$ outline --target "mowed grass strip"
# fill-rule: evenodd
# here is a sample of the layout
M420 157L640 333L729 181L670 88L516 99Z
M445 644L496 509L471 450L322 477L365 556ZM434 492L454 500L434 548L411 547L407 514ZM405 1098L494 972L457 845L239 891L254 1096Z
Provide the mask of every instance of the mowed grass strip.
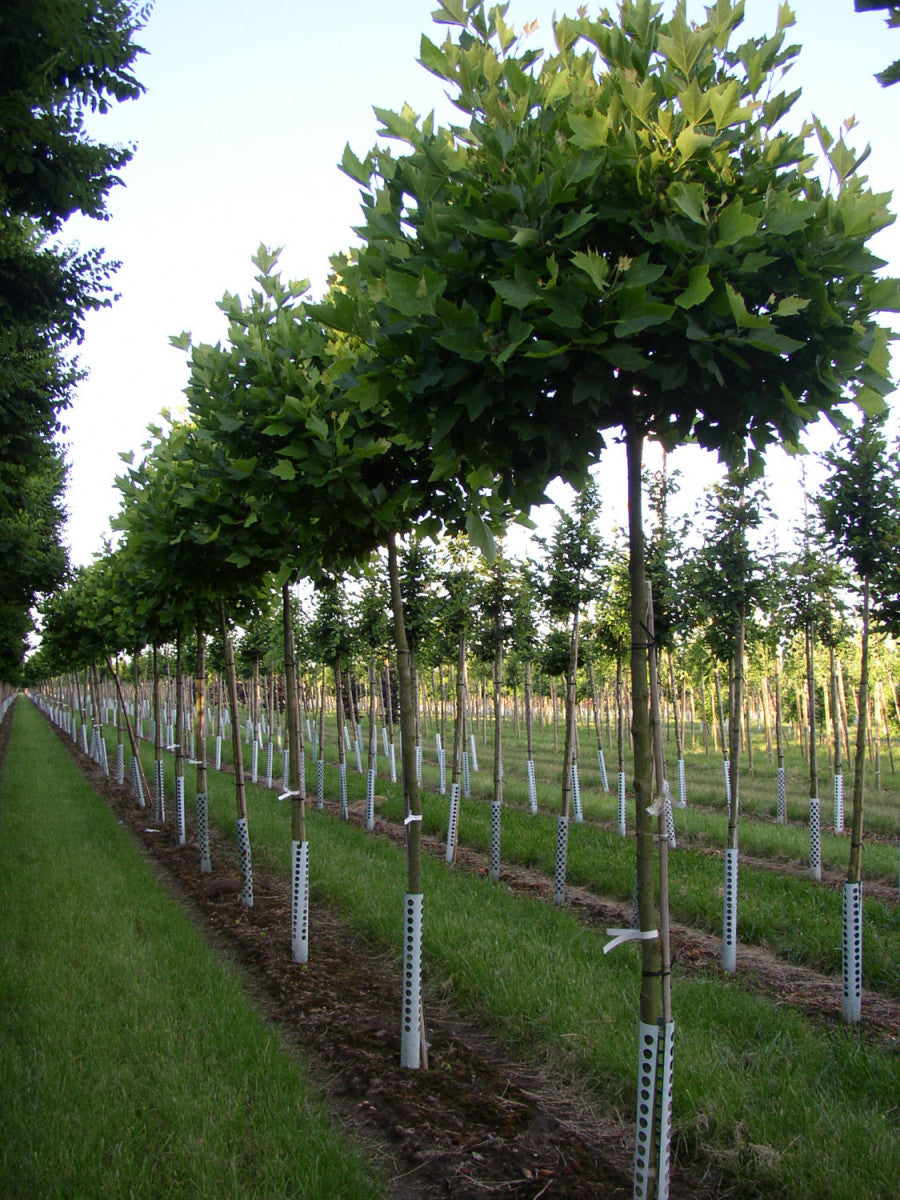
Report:
M233 971L209 950L178 904L166 895L110 810L85 782L40 714L26 699L14 703L12 737L0 773L0 1118L0 1194L4 1197L173 1198L370 1198L385 1194L370 1164L340 1135L295 1058L287 1053L249 1001Z

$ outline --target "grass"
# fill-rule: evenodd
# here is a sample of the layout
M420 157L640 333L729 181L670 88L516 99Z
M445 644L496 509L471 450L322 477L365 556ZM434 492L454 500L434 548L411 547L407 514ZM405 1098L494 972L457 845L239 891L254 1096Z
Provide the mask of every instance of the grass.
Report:
M757 753L755 772L742 780L741 854L770 862L770 867L742 860L739 886L738 941L763 946L782 958L835 976L841 969L841 896L836 890L778 869L785 864L809 869L809 832L797 821L781 826L763 814L775 792L775 774L764 753ZM723 864L720 855L725 839L726 814L724 806L721 756L698 753L688 765L690 806L676 815L679 848L670 858L671 918L720 937L722 924ZM585 822L569 829L568 881L622 901L631 901L634 883L634 842L616 834L615 797L600 790L594 742L582 735L582 793ZM552 876L556 833L552 733L547 729L536 739L540 813L535 819L528 810L522 745L508 735L504 752L504 804L502 850L504 861L537 868ZM900 907L864 894L864 986L900 998ZM490 759L480 746L480 771L473 778L472 798L462 801L459 836L463 843L486 852L489 842ZM438 779L433 739L424 741L423 793L424 830L432 836L446 837L447 799L436 794ZM869 840L864 850L864 879L897 885L897 842ZM850 837L829 833L826 826L821 839L824 869L844 872ZM380 776L376 790L388 798L378 806L381 813L394 821L402 816L402 789ZM348 793L351 800L364 798L365 778L355 772L353 754L348 755ZM338 791L333 746L328 747L325 785L329 796ZM795 788L803 765L798 751L789 755L790 778ZM315 772L307 760L307 788L315 791ZM900 809L900 782L891 799ZM276 758L276 780L281 770L280 754Z
M262 1021L232 971L206 946L177 903L162 893L148 867L104 803L92 792L37 711L22 699L14 707L12 737L0 775L0 917L0 1090L3 1130L0 1152L0 1193L5 1197L200 1197L317 1198L381 1195L369 1161L347 1144L314 1094L298 1061L281 1047L277 1034Z
M771 999L746 992L740 982L678 971L673 983L677 1033L675 1100L676 1169L689 1164L741 1180L742 1194L836 1200L883 1200L894 1195L900 1164L900 1067L897 1059L842 1028L827 1029ZM633 947L602 955L603 933L587 927L565 909L521 896L428 858L423 862L425 901L424 950L427 977L434 988L491 1026L512 1046L546 1055L583 1075L606 1105L629 1113L633 1105L638 975ZM308 813L313 893L341 910L354 927L374 942L392 949L400 945L405 870L400 849L315 809ZM286 876L289 858L289 813L270 791L248 788L254 861ZM574 829L574 847L584 846L584 864L601 861L605 871L619 870L622 888L631 883L625 841L600 829ZM210 784L211 820L234 842L234 806L231 779L215 775ZM510 810L505 816L505 850L517 823L538 845L540 822ZM485 808L471 800L464 814L467 841ZM446 801L426 798L427 819L435 821ZM398 791L381 779L377 787L397 807ZM363 780L350 770L351 797L363 795ZM830 896L826 890L801 880L803 895ZM327 795L336 794L336 770L328 766ZM315 955L315 928L311 930L311 953Z

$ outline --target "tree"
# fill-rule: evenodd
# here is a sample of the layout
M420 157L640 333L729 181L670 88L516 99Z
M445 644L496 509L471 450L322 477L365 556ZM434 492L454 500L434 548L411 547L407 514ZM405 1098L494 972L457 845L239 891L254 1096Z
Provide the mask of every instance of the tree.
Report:
M139 49L132 40L151 10L123 0L7 0L0 21L0 243L0 517L35 505L30 479L37 470L56 481L55 503L62 501L63 473L60 466L48 465L49 449L74 386L83 376L68 350L81 339L84 314L110 303L110 277L115 267L97 250L84 252L51 244L49 238L74 211L102 219L109 190L119 182L118 171L130 160L134 148L101 144L88 136L83 123L87 110L106 111L113 102L137 97L143 90L131 71ZM37 592L28 588L19 598L15 625L25 630ZM21 545L4 546L4 567L29 554L27 538ZM39 583L38 592L57 586L52 571ZM43 530L61 554L58 528ZM9 541L17 524L7 520L4 541Z
M710 527L702 549L693 559L688 573L697 615L705 622L704 639L716 660L729 662L729 746L726 760L728 791L728 827L726 844L723 919L723 969L732 975L736 971L738 863L738 818L739 814L741 739L747 625L761 600L766 578L763 565L752 553L749 536L762 522L764 503L762 483L751 478L746 467L732 469L707 500L706 511Z
M567 625L565 644L560 646L565 682L565 736L562 775L561 805L558 823L554 897L557 904L565 903L567 843L567 832L570 815L570 800L575 797L575 820L581 820L576 753L576 697L580 620L585 608L597 595L603 575L604 549L598 526L601 503L596 484L590 480L576 497L572 515L559 508L556 526L549 542L544 542L545 565L544 598L549 618Z
M641 517L642 450L648 435L671 447L689 436L736 462L749 450L755 463L772 440L796 445L806 424L825 412L837 420L848 395L877 408L887 390L887 335L873 315L898 303L897 282L877 279L878 261L864 243L893 218L856 171L861 159L819 124L816 128L833 177L823 184L805 145L811 126L792 136L780 127L796 96L777 92L775 77L797 52L783 41L791 12L783 5L776 35L728 46L744 10L723 0L692 26L680 4L668 21L649 0L623 0L618 15L555 21L556 55L521 48L500 4L487 11L481 0L443 0L436 20L457 30L439 47L423 38L422 62L449 86L467 124L446 131L410 111L378 112L385 134L408 147L400 157L375 148L361 161L347 148L343 168L363 186L363 239L353 286L366 291L378 320L369 333L377 368L359 371L357 396L386 398L397 425L430 450L436 472L492 473L502 478L502 498L521 509L540 499L554 474L580 483L613 427L623 428L628 460L633 720L642 967L641 1028L656 1042L659 1013L672 1033L667 966L654 894L654 845L644 539ZM643 1178L655 1157L653 1133L642 1144L639 1172ZM659 1170L667 1170L667 1147L660 1147Z
M869 703L869 655L871 599L874 591L876 606L886 594L893 599L895 594L888 577L900 535L900 470L895 451L889 454L884 430L885 418L866 417L859 425L845 432L839 448L824 454L830 471L817 501L825 534L834 549L848 557L862 586L861 610L862 626L860 676L852 810L850 858L844 892L843 1018L851 1024L860 1020L862 954L862 915L861 870L866 744Z

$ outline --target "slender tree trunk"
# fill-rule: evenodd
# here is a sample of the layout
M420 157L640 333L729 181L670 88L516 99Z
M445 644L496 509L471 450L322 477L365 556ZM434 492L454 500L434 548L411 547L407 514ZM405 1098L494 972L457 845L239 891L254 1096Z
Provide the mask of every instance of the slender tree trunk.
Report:
M282 613L285 668L285 712L288 740L289 770L289 789L291 793L292 827L292 841L306 842L305 804L304 739L300 707L292 608L289 583L285 583L282 588Z
M731 677L729 727L730 785L730 794L727 839L727 849L737 849L737 837L739 813L740 749L742 718L744 675L744 651L745 625L742 618L735 623Z
M246 907L253 906L252 873L243 764L237 682L233 644L229 630L223 601L220 597L220 617L223 639L226 681L231 718L235 782L235 794L240 868L243 880L243 886L238 900Z
M415 713L409 648L406 635L396 540L393 532L388 539L388 568L400 694L401 748L406 834L407 894L405 900L403 1007L401 1030L401 1066L414 1069L428 1064L423 1028L421 988L421 939L423 899L422 895L421 840L422 814L415 755Z
M179 628L176 636L175 723L174 753L175 761L176 844L184 844L186 837L184 803L184 750L183 746L185 727L183 659L182 633Z
M659 918L655 895L655 876L656 860L653 821L648 809L652 801L652 770L653 754L650 732L648 635L645 623L646 599L645 554L643 529L641 480L643 435L634 425L626 430L628 474L629 548L629 571L631 602L631 649L632 737L634 760L635 825L637 842L636 855L636 901L641 930L645 932L659 928ZM642 975L640 997L640 1021L646 1025L656 1024L660 1014L660 948L658 940L646 939L641 942Z
M140 760L138 742L130 720L121 687L118 671L118 664L108 663L114 678L120 707L123 714L133 757L136 763L136 768L140 776L140 780L145 796L150 793Z
M850 884L860 882L861 876L866 743L867 738L869 683L869 623L870 589L869 578L865 577L863 581L863 616L861 650L860 681L858 696L858 714L851 824L851 843L847 880Z

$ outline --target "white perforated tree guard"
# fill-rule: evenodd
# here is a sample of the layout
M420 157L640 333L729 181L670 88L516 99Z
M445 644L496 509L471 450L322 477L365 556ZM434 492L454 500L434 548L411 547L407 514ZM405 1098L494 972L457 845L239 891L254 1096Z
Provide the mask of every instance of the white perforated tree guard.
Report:
M725 849L725 867L723 911L722 964L725 973L736 974L738 870L738 849Z
M155 759L156 781L156 820L162 823L165 819L164 777L163 760Z
M842 833L844 830L844 806L843 783L843 772L837 772L834 778L834 828L836 833Z
M292 909L291 932L292 958L294 962L306 963L308 959L309 895L309 842L292 840Z
M321 811L324 807L324 760L318 758L317 763L317 809Z
M617 781L617 817L618 831L621 836L626 836L626 776L625 772L618 772Z
M346 761L339 763L339 793L341 817L345 820L349 819L347 792Z
M285 747L282 751L282 792L286 791L290 789L289 773L290 761L290 755L289 748Z
M461 756L462 762L462 795L467 798L470 796L470 784L469 757L467 752L463 751Z
M536 786L535 767L533 759L528 759L527 764L528 796L531 813L536 816L538 810Z
M355 759L356 770L358 774L362 774L363 772L361 749L361 745L359 737L357 737L353 744Z
M238 895L239 902L246 907L253 907L253 888L251 851L248 827L246 818L237 818L236 823L238 842L238 854L239 868L242 879L242 887Z
M448 820L448 827L445 854L445 861L449 864L453 864L455 851L458 828L460 797L460 786L457 782L451 784Z
M608 779L603 750L598 747L597 756L598 754L598 765L600 772L602 786L604 791L608 793L609 789Z
M388 732L386 726L382 726L382 740L384 757L387 757L389 752L388 745Z
M777 812L776 819L778 823L786 823L786 774L784 766L777 769Z
M421 1061L421 953L423 898L421 893L414 894L406 893L405 900L401 1028L401 1066L411 1069L418 1069Z
M571 784L573 803L574 819L576 823L583 823L583 816L578 769L577 762L573 760L571 768Z
M639 1062L633 1197L637 1200L668 1200L670 1185L670 1160L672 1097L674 1057L674 1021L657 1025L639 1023Z
M557 819L557 832L554 877L554 902L558 905L564 905L566 900L566 880L568 825L568 818L560 813Z
M664 816L667 842L670 849L676 849L676 839L672 799L667 782L664 786Z
M685 762L682 757L677 763L678 784L679 792L679 807L686 807L687 803L686 790Z
M99 762L105 775L109 776L109 769L106 742L100 731L98 731Z
M397 778L395 745L392 741L389 746L389 759L390 779L391 783L397 783Z
M501 825L501 812L502 806L500 800L492 800L490 812L490 877L493 882L499 882L500 875Z
M421 786L422 778L422 748L421 744L417 744L415 748L415 766L417 783Z
M176 843L182 846L186 840L184 776L175 776L175 821Z
M215 771L221 771L222 749L222 736L217 734L215 748Z
M117 743L116 768L116 781L119 786L124 784L125 771L124 764L124 743Z
M318 746L319 741L318 732L318 728L315 728L312 733L312 750L313 758L317 760L319 759Z
M251 764L251 782L255 784L257 782L258 774L259 744L255 738L252 743Z
M470 733L470 768L473 773L477 773L479 769L478 764L475 733Z
M439 778L439 794L442 795L446 794L446 757L444 748L441 747L438 754Z
M366 830L370 832L374 830L374 806L375 784L375 771L373 767L367 770L366 797L366 807L365 826Z
M267 744L266 779L266 787L271 790L273 783L274 757L274 745L270 740Z
M859 1023L861 1015L862 979L862 939L863 923L862 882L845 882L843 886L842 901L842 973L843 981L842 1018L845 1023Z
M723 760L723 771L725 790L725 794L726 802L730 804L731 800L730 762L727 758Z
M810 845L810 876L816 880L821 880L821 843L820 820L820 803L818 798L814 797L810 799L810 818L809 823Z
M146 799L144 795L143 784L138 766L138 761L136 757L132 756L131 760L132 776L137 799L138 807L143 809L146 805Z
M200 856L200 867L201 873L210 873L212 869L210 849L208 808L207 793L196 793L196 821L197 839Z

